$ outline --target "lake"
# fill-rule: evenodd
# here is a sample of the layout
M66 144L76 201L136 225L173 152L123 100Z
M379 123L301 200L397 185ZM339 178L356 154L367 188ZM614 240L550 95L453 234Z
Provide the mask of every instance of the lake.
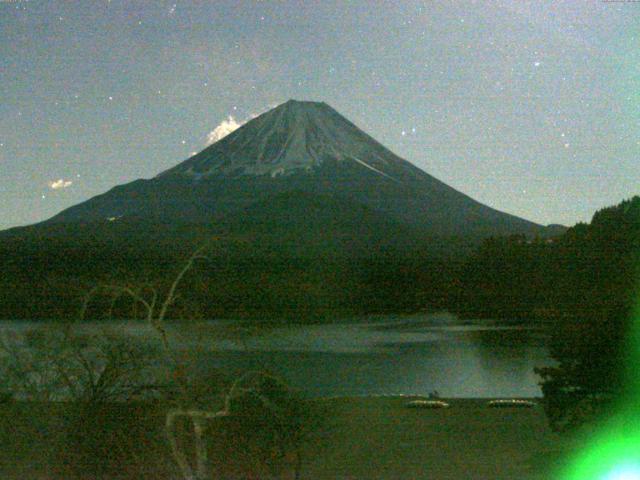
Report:
M534 367L551 364L545 344L547 335L539 328L483 321L461 321L449 313L409 315L389 315L343 320L334 323L275 327L248 334L239 334L229 327L229 322L206 322L193 327L183 324L171 326L169 330L170 339L175 348L185 353L198 351L196 369L221 368L227 371L241 371L247 369L265 369L285 378L289 384L311 397L378 395L426 395L436 390L442 397L540 397L539 379L533 371ZM116 324L122 334L138 337L142 341L157 342L157 333L147 325L133 322ZM0 328L22 330L33 323L6 322ZM93 331L97 324L89 324L82 327Z

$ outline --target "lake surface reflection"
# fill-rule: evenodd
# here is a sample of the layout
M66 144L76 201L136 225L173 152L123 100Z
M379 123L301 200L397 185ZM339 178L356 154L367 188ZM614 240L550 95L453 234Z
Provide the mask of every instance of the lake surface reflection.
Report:
M493 322L464 322L447 313L404 316L389 315L346 320L329 324L300 325L272 328L248 335L229 334L228 322L208 322L193 326L181 324L169 327L169 337L174 347L184 353L183 358L197 359L195 369L205 371L213 367L238 372L249 369L268 370L284 378L290 385L303 391L307 396L380 395L414 394L425 395L437 390L442 397L540 397L539 379L532 369L551 363L546 346L546 335L541 329L512 325L500 325ZM145 323L117 323L117 331L150 343L158 342L158 334ZM2 324L1 329L22 329L34 324L11 322ZM80 328L94 330L98 324L84 324Z
M427 394L436 390L442 397L532 397L541 395L538 378L533 371L534 367L550 364L544 331L520 326L462 322L452 315L443 313L406 316L382 316L324 325L310 325L279 328L243 341L212 341L208 362L224 369L267 369L286 378L289 383L311 396Z

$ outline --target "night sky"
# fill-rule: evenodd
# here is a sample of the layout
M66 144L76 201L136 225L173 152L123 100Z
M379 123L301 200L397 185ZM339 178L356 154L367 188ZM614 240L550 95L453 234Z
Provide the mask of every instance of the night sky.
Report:
M291 98L324 101L402 157L459 190L488 205L543 224L588 221L595 210L640 193L640 2L587 0L454 2L380 1L247 2L237 1L110 1L0 0L0 228L37 222L121 183L153 176L205 147L207 139Z

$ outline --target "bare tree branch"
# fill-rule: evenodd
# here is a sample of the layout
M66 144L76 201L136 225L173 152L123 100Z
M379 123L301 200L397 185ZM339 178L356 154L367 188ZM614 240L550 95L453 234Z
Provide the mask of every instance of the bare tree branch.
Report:
M160 311L158 315L155 319L151 318L155 327L159 332L166 347L168 350L168 343L167 334L163 324L168 308L174 301L177 288L184 276L193 266L195 261L199 259L204 259L208 258L200 253L205 250L205 246L202 246L195 251L188 260L182 269L175 278L163 303Z

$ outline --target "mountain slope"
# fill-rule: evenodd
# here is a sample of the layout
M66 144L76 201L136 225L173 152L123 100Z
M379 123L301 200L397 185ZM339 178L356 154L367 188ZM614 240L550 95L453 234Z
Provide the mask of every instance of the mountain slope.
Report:
M250 242L254 239L260 239L259 243L253 241L252 248L258 251L262 250L279 251L281 255L285 254L294 257L312 257L367 258L407 251L415 248L422 240L416 229L388 217L368 207L337 196L330 197L318 194L311 194L300 191L291 191L272 196L265 201L254 203L241 211L222 220L219 224L231 238Z

